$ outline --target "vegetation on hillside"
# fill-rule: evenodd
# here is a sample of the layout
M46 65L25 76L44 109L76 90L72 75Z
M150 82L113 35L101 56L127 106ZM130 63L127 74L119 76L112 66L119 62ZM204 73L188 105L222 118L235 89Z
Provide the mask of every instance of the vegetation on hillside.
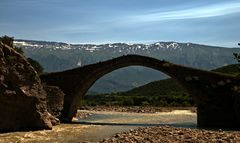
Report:
M103 105L110 106L149 106L172 107L172 106L185 107L194 106L194 104L191 98L188 94L170 95L161 95L161 94L154 96L149 96L129 95L124 92L120 93L102 94L99 95L91 96L86 96L84 101L84 105L91 106Z
M231 75L236 76L240 74L239 67L239 65L237 64L232 64L234 65L229 65L221 67L217 69L212 70L212 71L217 72L218 72Z
M122 92L107 94L103 94L88 96L85 97L85 105L90 106L102 105L113 106L117 105L118 106L159 106L163 107L170 106L177 106L181 107L194 106L194 103L192 99L185 89L173 79L166 79L164 80L163 80L152 82L146 85L138 87L126 92Z
M7 45L13 48L19 53L23 55L24 55L24 53L22 49L20 48L14 47L13 43L14 39L14 37L10 37L5 35L5 36L0 37L0 42L2 42L2 43ZM37 61L30 58L27 58L28 62L32 65L37 72L38 74L42 74L44 70L44 69Z

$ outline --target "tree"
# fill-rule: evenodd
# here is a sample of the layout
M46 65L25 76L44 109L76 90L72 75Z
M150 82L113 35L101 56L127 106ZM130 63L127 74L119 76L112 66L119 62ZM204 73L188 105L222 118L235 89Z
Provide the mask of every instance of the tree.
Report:
M233 53L235 59L237 60L238 64L238 69L240 73L240 53ZM240 43L237 44L240 46ZM240 74L239 75L240 77Z
M14 37L10 37L6 35L1 37L0 38L0 42L2 42L2 43L7 45L11 47L13 47L13 45Z
M240 65L240 53L233 53L234 57L237 61ZM237 44L240 46L240 43Z
M30 58L27 59L28 61L34 68L38 74L42 74L44 70L44 68L40 65L41 64L37 62L37 61Z
M14 37L10 37L6 35L1 37L0 38L0 42L2 42L2 43L7 45L13 48L19 53L23 55L24 55L24 53L22 49L20 48L14 47L13 43L14 39ZM36 61L30 58L27 58L28 61L33 67L37 72L38 74L42 74L44 70L44 68Z
M234 57L237 61L240 65L240 53L233 53Z
M234 60L235 58L240 65L240 53L233 53L234 57ZM240 43L237 44L240 46Z

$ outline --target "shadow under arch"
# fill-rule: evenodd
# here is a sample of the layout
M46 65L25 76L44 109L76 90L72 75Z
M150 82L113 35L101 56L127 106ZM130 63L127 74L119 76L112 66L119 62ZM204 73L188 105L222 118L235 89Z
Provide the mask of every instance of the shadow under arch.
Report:
M61 122L71 122L72 118L76 113L80 98L85 95L89 88L94 84L96 80L109 73L120 68L131 66L142 66L154 69L160 71L165 74L169 76L179 82L192 96L194 101L197 105L198 122L198 126L205 127L203 126L210 127L208 126L217 127L228 127L235 126L239 122L236 118L236 113L234 108L233 99L233 95L237 94L235 90L233 90L234 86L240 86L239 78L234 77L213 72L196 69L175 64L166 61L144 56L136 55L126 55L106 61L88 65L81 67L65 71L46 74L41 76L42 81L49 85L58 86L66 94L64 100L64 107L62 111Z

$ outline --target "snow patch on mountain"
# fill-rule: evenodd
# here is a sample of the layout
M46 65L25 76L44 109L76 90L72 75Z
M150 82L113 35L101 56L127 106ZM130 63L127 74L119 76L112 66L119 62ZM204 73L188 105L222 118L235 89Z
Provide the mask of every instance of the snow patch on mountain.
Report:
M135 44L119 43L99 44L101 45L89 44L70 44L58 42L44 42L40 41L20 40L21 41L15 40L13 44L17 47L28 49L29 48L33 49L36 48L42 49L40 48L51 49L48 51L63 50L80 50L92 53L99 51L107 51L111 50L115 53L132 54L138 54L142 52L147 52L145 53L151 54L152 52L161 51L159 50L166 51L181 51L186 47L192 48L191 43L187 43L167 42L158 42L151 44Z
M18 45L24 46L35 47L42 47L42 45L34 44L29 43L22 41L14 41L13 44L17 46Z

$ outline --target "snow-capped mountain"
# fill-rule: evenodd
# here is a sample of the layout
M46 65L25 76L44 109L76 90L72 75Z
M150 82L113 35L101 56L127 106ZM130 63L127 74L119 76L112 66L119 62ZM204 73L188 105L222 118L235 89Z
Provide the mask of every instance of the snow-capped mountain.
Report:
M27 40L17 40L13 42L15 46L23 49L27 57L30 57L40 62L47 72L58 71L64 70L97 62L128 54L136 54L150 56L159 59L163 59L174 63L205 69L213 69L225 65L236 63L233 57L233 53L240 53L240 48L226 48L211 46L189 43L167 42L159 42L151 44L133 44L121 43L101 44L97 45L91 44L70 44L58 42L35 41ZM99 92L107 92L125 90L156 80L162 79L166 76L154 70L141 67L128 67L116 71L104 77L98 81L92 90Z
M18 40L14 41L14 43L15 46L27 49L30 48L36 48L40 49L41 48L45 48L53 50L61 49L62 50L83 50L91 52L102 50L114 50L114 52L119 52L119 53L123 52L128 53L132 53L140 51L156 51L161 49L166 50L182 50L182 47L179 45L183 43L171 42L160 42L148 45L142 44L129 44L123 43L103 44L98 45L88 44L70 44L54 42L33 41L22 40ZM187 46L190 46L191 44L192 43L187 43Z

